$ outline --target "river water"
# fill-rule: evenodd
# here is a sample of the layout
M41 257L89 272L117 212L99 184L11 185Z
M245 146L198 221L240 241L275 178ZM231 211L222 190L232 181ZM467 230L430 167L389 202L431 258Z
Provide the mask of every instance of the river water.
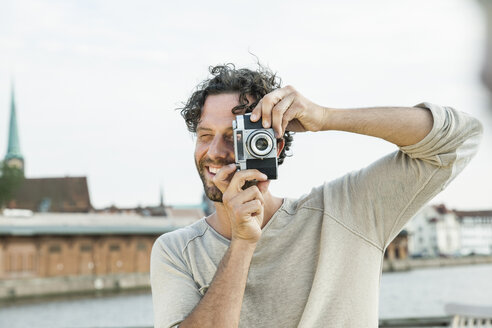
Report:
M492 306L492 265L469 266L425 269L395 273L384 273L381 282L380 305L380 318L436 316L445 315L444 304L451 302ZM152 301L150 293L138 293L95 297L59 299L34 302L25 302L3 306L0 310L0 328L44 328L133 327L151 327L153 323Z

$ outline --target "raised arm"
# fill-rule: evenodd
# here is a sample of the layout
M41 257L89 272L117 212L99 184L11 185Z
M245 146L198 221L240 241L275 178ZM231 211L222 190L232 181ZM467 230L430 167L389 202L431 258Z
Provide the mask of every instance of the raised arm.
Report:
M351 132L381 138L395 144L400 147L415 144L421 140L431 131L433 124L433 117L428 109L415 107L381 107L346 109L337 109L320 106L310 101L290 86L276 90L265 96L254 110L252 119L257 120L261 116L264 127L273 127L277 135L283 135L285 130L297 132L334 130Z
M264 127L272 126L280 136L286 130L297 131L342 130L382 138L399 146L399 151L389 154L361 170L352 172L325 185L326 212L335 220L342 221L345 226L364 237L379 248L383 250L416 212L449 184L463 169L477 151L483 128L480 122L467 114L451 108L427 103L423 103L411 108L390 107L351 109L331 109L314 104L289 86L274 91L263 98L253 112L257 120L262 118ZM334 203L340 206L330 206Z
M416 144L420 141L431 131L433 124L433 118L431 113L428 109L417 107L372 107L372 108L338 109L324 108L325 118L322 130L336 130L356 133L381 138L395 144L400 147Z

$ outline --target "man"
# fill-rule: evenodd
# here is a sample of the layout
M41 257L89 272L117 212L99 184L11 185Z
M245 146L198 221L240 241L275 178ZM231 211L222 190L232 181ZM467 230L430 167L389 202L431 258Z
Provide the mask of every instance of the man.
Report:
M203 82L182 110L189 130L196 133L195 162L207 195L215 204L216 212L188 227L165 234L156 241L152 252L151 279L156 327L336 327L377 327L379 284L385 249L406 223L421 207L443 189L463 168L476 152L482 128L478 121L451 108L424 103L412 108L396 107L349 109L335 109L314 104L290 86L281 88L275 75L261 67L257 72L226 65L211 68L212 78ZM315 188L307 195L295 200L276 197L269 192L266 176L256 170L235 171L232 134L232 123L236 114L252 111L252 121L261 120L265 128L272 127L279 138L279 153L282 160L292 140L290 132L341 130L382 138L397 145L399 149L367 167ZM255 179L259 184L242 190L243 183Z

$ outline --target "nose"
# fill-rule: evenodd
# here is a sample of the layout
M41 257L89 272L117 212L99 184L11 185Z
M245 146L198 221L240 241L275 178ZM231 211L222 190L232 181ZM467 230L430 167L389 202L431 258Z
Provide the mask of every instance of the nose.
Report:
M226 141L222 135L218 134L214 138L208 149L208 157L212 160L227 160L229 161L234 158L234 154L233 147L230 143L226 142Z

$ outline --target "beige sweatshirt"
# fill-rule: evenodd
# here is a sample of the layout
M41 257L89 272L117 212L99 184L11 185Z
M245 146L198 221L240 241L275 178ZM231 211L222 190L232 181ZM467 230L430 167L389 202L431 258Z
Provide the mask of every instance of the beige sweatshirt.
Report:
M425 103L416 106L431 109L434 121L432 131L417 144L400 148L366 167L318 187L299 199L287 199L264 228L251 263L240 316L240 327L351 327L378 327L378 309L379 287L385 248L417 211L443 189L465 167L477 150L483 126L475 119L451 108ZM202 219L190 226L162 235L154 244L151 260L151 280L154 310L155 328L177 327L197 305L211 283L219 263L230 244Z

